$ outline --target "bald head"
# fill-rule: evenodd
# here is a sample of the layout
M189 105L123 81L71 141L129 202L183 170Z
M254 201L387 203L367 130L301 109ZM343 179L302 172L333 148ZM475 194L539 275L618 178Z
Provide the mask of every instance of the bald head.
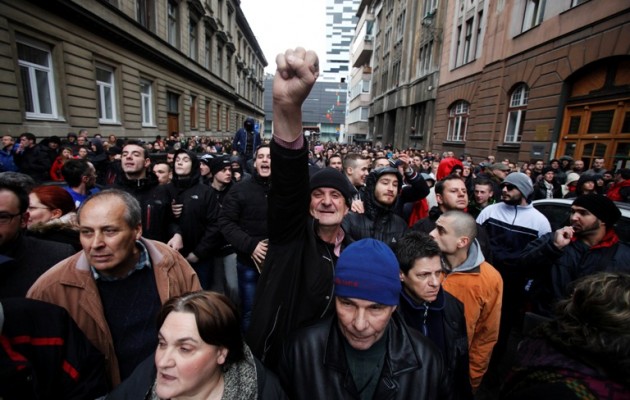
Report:
M471 244L477 236L477 225L475 220L470 214L457 210L451 210L442 214L441 217L446 219L448 223L453 231L457 236L464 236L468 238Z

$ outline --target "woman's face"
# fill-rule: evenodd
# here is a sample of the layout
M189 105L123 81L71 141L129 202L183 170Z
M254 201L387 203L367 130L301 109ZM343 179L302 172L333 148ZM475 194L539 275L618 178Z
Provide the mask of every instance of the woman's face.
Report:
M228 351L224 348L208 344L203 341L199 334L194 314L187 312L171 312L166 318L160 329L158 336L158 344L155 356L155 362L157 370L156 391L159 398L168 399L183 397L206 398L219 382L222 374L221 366L225 363Z
M27 228L36 223L43 223L48 221L54 218L53 211L48 207L41 203L37 195L32 193L29 196L29 205L28 209L29 213L29 218L27 222Z
M64 149L63 151L62 149L62 157L65 158L69 159L72 158L72 151L68 149Z
M87 158L88 153L87 149L83 148L80 148L78 151L78 156L83 159Z
M174 163L175 171L177 175L181 176L185 176L190 175L192 168L192 161L188 155L184 153L181 153L176 156Z

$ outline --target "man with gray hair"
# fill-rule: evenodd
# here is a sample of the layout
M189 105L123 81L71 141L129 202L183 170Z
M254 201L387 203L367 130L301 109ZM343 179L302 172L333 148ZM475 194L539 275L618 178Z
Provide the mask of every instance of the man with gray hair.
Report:
M383 242L369 238L352 243L340 256L334 274L335 315L320 322L298 331L287 340L280 364L279 377L290 399L412 399L423 400L452 398L453 389L443 359L435 346L418 331L409 328L396 310L400 301L401 286L398 261L392 250Z
M65 308L88 338L105 356L108 361L107 371L112 385L116 385L129 376L136 366L153 352L157 344L157 332L153 321L162 304L171 297L201 288L195 272L180 254L165 244L142 237L141 209L137 200L125 191L112 189L100 192L87 199L79 208L77 217L80 230L80 239L83 251L60 262L41 276L29 290L27 297L49 302Z

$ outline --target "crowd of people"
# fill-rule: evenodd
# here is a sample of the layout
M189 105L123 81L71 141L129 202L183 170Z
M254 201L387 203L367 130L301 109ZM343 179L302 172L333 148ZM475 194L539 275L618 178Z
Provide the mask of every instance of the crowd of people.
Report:
M606 171L604 159L594 159L590 169L571 157L520 164L490 156L475 165L469 156L383 146L309 143L302 132L301 106L319 75L317 54L298 48L277 56L278 72L274 79L274 137L263 141L250 117L228 143L176 135L147 142L70 133L64 141L52 136L38 143L31 133L2 139L0 185L0 399L177 399L552 399L627 399L630 392L630 249L614 231L621 214L615 202L630 201L630 170ZM554 231L546 217L532 206L533 199L572 197L570 224Z

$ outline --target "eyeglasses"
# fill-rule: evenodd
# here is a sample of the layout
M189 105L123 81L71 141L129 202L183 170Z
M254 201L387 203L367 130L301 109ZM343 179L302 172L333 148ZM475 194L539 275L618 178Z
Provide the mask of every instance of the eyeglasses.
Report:
M508 191L512 191L512 190L516 189L516 186L511 184L505 184L501 185L502 188L506 188Z
M6 213L0 213L0 225L5 225L9 223L16 217L22 215L21 213L12 214Z
M433 280L437 280L441 282L444 278L445 276L445 272L443 271L438 271L434 272L427 272L421 273L416 275L420 280L425 281L429 279Z

